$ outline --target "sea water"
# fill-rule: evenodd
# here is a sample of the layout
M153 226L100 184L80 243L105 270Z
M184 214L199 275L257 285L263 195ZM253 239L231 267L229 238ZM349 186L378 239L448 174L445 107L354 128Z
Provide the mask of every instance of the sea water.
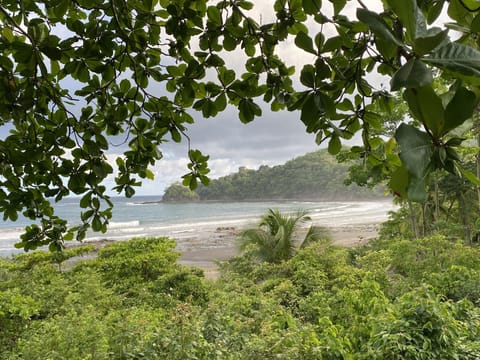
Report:
M176 239L180 239L189 237L196 232L217 227L234 227L239 228L255 225L259 219L270 207L285 213L293 212L299 210L307 210L315 225L331 227L359 224L377 223L387 219L389 211L395 209L391 201L313 202L285 201L277 202L223 202L179 203L162 203L160 197L150 196L139 196L130 199L117 197L112 199L114 204L113 217L109 222L108 231L104 233L88 232L85 241L95 241L105 239L118 241L138 237L145 237L166 236ZM15 248L13 244L18 243L25 226L31 224L31 220L20 218L15 222L5 221L0 223L0 256L6 256L23 251ZM67 220L72 226L80 223L80 210L78 198L69 198L55 205L57 215Z

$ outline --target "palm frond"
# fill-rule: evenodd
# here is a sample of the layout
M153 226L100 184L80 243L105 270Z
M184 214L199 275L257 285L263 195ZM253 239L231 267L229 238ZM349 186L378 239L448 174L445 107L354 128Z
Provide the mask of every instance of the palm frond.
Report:
M326 241L330 242L331 241L331 237L330 232L326 228L318 226L312 226L314 225L310 226L306 234L304 239L300 245L300 248L303 248L313 243L321 241Z
M255 244L257 257L262 260L272 262L279 262L291 258L294 254L297 246L295 240L296 234L300 224L311 220L306 210L300 210L291 214L283 214L277 209L268 209L261 219L258 228L245 230L241 235L239 240L240 249L243 250ZM319 234L317 228L311 227L308 231L304 240L297 245L301 247L316 240Z

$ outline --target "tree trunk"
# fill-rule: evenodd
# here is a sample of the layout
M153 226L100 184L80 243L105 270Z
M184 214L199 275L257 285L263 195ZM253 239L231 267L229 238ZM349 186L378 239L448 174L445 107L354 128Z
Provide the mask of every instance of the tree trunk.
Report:
M426 236L427 232L427 226L426 209L427 204L426 202L422 204L421 209L422 224L421 231L421 235L422 237Z
M472 244L471 237L471 230L469 221L468 210L466 207L466 203L463 194L460 194L458 198L459 202L459 212L464 226L465 232L465 241L466 245L470 245Z
M410 217L412 228L413 233L416 239L420 238L419 237L419 232L418 225L416 220L416 216L413 207L412 203L409 199L408 201L408 205L409 209Z
M477 178L479 178L480 180L480 133L478 133L477 136L477 144L478 150L477 148L476 163L476 172ZM477 195L477 212L479 215L480 217L480 186L478 186L476 187Z
M434 198L434 204L435 208L434 215L434 221L436 222L440 220L440 210L439 193L438 174L438 172L436 172L434 178L435 187Z

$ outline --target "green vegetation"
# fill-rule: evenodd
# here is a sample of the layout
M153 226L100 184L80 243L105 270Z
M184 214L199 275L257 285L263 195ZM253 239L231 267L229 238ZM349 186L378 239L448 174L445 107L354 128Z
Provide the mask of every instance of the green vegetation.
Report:
M199 186L195 191L193 196L186 186L182 189L180 184L174 184L167 188L163 197L163 201L185 201L189 199L196 200L226 200L234 201L251 200L282 200L287 199L310 200L314 199L323 200L343 200L375 198L383 197L383 193L378 187L374 190L364 188L353 184L349 186L344 185L349 167L348 163L339 163L325 150L320 150L296 158L285 163L274 167L262 166L257 170L253 170L242 167L238 172L218 179L211 180L208 186Z
M165 191L162 197L162 201L167 202L188 202L199 201L200 199L198 194L187 187L184 186L178 182L176 182L168 187Z
M384 226L383 233L384 237L415 237L419 238L440 232L450 238L463 238L466 244L471 244L480 240L480 223L479 219L480 209L480 188L466 179L458 177L450 173L437 171L430 180L425 200L419 204L407 201L399 201L401 208L393 214ZM477 154L478 149L471 147L459 147L459 156L462 160L465 168L473 172L480 171L480 158Z
M105 232L112 215L112 206L105 184L113 174L116 192L131 197L144 178L154 178L150 166L163 156L158 147L166 141L189 141L186 131L199 115L205 118L216 116L230 106L238 111L239 121L247 123L262 115L261 101L269 104L272 111L288 110L305 125L306 131L315 135L317 143L328 143L328 152L338 154L344 141L356 136L363 141L353 152L368 165L378 167L394 192L411 201L425 202L430 181L437 171L445 170L479 184L475 175L463 166L456 150L463 141L462 128L472 126L478 103L480 9L476 0L384 0L378 12L371 11L363 1L276 0L268 10L246 0L223 0L215 2L204 0L40 0L6 1L0 3L0 126L5 135L0 140L1 177L0 182L0 211L6 219L15 221L20 214L32 220L17 246L30 250L48 244L54 251L62 248L65 240L83 239L88 229ZM190 163L182 182L194 190L199 183L208 184L208 156L188 147ZM72 227L55 214L53 203L69 195L81 196L81 225ZM397 95L413 122L392 125L389 116L396 104L392 95ZM308 59L297 70L278 55L285 44L295 59ZM107 160L113 144L126 144L114 163ZM393 132L390 140L379 136L387 126ZM375 84L380 75L390 87ZM437 26L438 18L446 20ZM434 79L443 83L440 89Z
M0 358L5 359L292 359L479 359L480 355L480 249L471 245L479 233L480 193L480 157L478 147L462 148L465 137L480 144L478 117L480 62L480 8L477 0L383 0L383 10L374 13L360 0L354 17L350 12L354 1L333 1L309 0L275 0L271 16L260 19L253 3L245 0L208 1L204 0L43 0L3 1L0 5L0 128L9 134L0 138L0 211L6 220L16 221L20 214L32 220L17 246L29 250L48 244L51 250L63 250L65 240L83 239L88 229L105 232L113 209L104 182L114 173L116 191L130 198L143 178L154 178L149 167L163 156L158 147L167 140L182 141L196 111L207 119L231 106L237 109L240 122L247 123L262 115L259 100L268 103L273 111L292 110L319 143L328 143L328 153L339 154L343 142L361 134L362 143L343 157L362 161L350 173L349 181L370 185L384 181L402 200L402 208L382 230L383 238L363 248L341 249L321 240L274 260L260 263L254 250L223 264L221 277L216 283L206 282L201 271L178 266L173 239L141 239L110 245L99 251L98 258L72 265L74 257L92 249L83 247L53 254L41 252L0 261ZM208 190L230 199L261 198L296 198L313 195L307 189L315 188L321 199L332 196L336 189L321 182L326 176L310 166L311 174L289 186L299 169L263 167L254 173L246 169L197 190L199 198L209 199ZM189 166L182 183L193 190L209 183L208 156L188 147ZM53 204L70 195L81 196L81 225L72 227L55 214ZM278 56L278 46L291 44L301 58L312 59L296 72ZM114 164L106 160L114 138L127 147ZM372 83L380 74L390 84L390 89ZM223 57L231 55L241 66L231 69ZM433 26L442 14L448 23ZM405 109L405 121L396 122ZM196 196L182 191L180 197Z
M305 222L311 220L306 211L299 211L294 214L281 214L278 210L270 209L263 215L258 227L250 229L244 230L241 235L240 242L240 249L245 252L251 252L255 256L262 261L273 262L279 262L290 259L294 255L297 248L301 248L327 237L327 230L312 225L307 229L303 235L303 239L298 237L300 230L300 225Z
M71 270L60 271L54 260L40 252L0 261L0 359L7 359L254 359L420 359L479 359L480 352L480 250L438 235L416 240L378 240L364 247L348 249L334 246L327 240L321 240L299 249L292 258L279 262L259 262L250 251L222 265L220 279L214 282L204 280L201 271L177 265L174 241L165 238L139 239L107 245L99 251L96 259L78 262Z

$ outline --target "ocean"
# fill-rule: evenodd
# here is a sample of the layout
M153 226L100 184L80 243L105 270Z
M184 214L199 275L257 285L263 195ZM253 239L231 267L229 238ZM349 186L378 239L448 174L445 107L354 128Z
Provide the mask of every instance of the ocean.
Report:
M312 202L298 201L254 202L225 202L189 203L173 204L160 202L161 196L138 196L130 199L118 197L112 198L114 204L113 215L107 233L99 233L89 232L85 241L94 241L105 239L120 241L136 237L146 237L167 236L179 240L191 237L197 232L224 227L231 227L240 228L248 226L254 226L259 220L260 216L270 208L274 208L287 213L303 209L308 211L315 225L331 227L361 224L377 223L387 219L389 211L396 207L389 201L344 201ZM16 222L5 221L0 223L0 256L7 256L24 250L15 249L14 244L18 242L25 226L31 224L31 220L19 218ZM58 215L66 219L72 225L79 223L80 215L79 198L68 198L55 206Z

